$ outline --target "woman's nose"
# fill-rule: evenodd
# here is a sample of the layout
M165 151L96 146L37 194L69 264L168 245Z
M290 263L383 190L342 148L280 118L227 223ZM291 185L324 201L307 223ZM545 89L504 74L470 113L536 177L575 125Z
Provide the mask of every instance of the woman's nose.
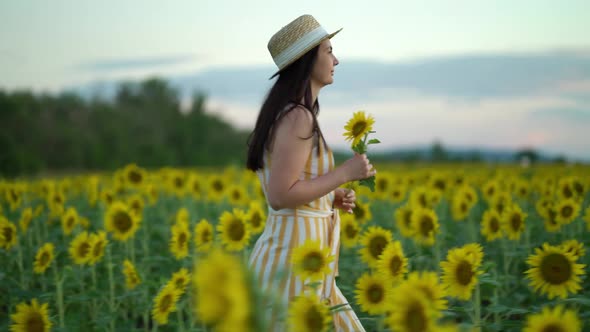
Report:
M334 58L334 66L338 65L339 63L338 59L335 57Z

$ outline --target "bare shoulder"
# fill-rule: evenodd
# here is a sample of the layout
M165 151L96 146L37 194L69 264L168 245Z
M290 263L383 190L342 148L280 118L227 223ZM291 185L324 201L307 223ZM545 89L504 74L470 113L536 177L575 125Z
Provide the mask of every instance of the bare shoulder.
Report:
M287 112L282 118L279 125L285 126L297 134L297 135L306 136L306 137L312 134L313 130L313 116L310 110L301 105L298 105L292 109Z

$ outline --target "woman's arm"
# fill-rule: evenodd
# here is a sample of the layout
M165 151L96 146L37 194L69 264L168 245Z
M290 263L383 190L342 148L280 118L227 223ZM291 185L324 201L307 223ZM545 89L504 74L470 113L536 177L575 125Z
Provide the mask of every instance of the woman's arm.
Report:
M312 201L329 193L350 180L345 168L339 167L332 171L311 180L299 180L300 175L306 164L309 154L312 149L313 139L303 139L311 136L313 132L313 118L311 112L299 106L289 112L279 120L275 127L270 166L269 193L269 203L274 210L293 208Z
M300 175L306 164L309 154L312 149L313 139L303 139L311 136L313 132L313 115L301 105L288 112L276 125L274 139L272 146L268 199L271 207L276 210L287 208L295 208L300 205L305 204L325 195L347 182L367 178L375 175L376 173L365 154L357 154L332 171L310 180L299 180Z

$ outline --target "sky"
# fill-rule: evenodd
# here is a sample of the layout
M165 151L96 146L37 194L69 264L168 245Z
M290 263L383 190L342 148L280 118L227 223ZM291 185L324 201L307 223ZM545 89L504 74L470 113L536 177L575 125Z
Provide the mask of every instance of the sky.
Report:
M585 59L590 58L590 1L281 1L139 1L23 1L0 1L0 90L31 89L38 92L59 92L66 88L98 81L144 78L155 75L170 77L199 73L215 68L252 67L269 69L269 75L275 72L267 47L268 39L285 24L302 14L312 14L327 31L344 30L332 40L335 53L341 61L340 68L356 61L373 61L390 64L407 64L473 56L522 55L542 57L548 54L574 54ZM455 145L475 144L490 147L518 148L527 145L542 147L552 152L563 152L567 155L590 157L590 146L584 142L584 124L571 120L573 113L589 119L590 101L586 98L570 98L572 90L579 95L590 94L590 76L574 72L552 85L514 95L479 95L476 99L418 89L412 85L410 93L402 97L376 98L371 93L352 100L349 107L324 103L327 115L324 122L337 144L344 144L337 133L353 109L362 107L381 115L382 132L405 120L397 136L388 136L392 146L425 143L437 138ZM574 111L544 117L550 124L533 126L526 120L497 115L490 104L522 112L547 113L547 109L567 108ZM211 103L227 112L256 111L258 106L215 97ZM493 140L474 139L474 133L492 131L498 134L502 128L507 133ZM335 75L334 92L338 83L338 71Z

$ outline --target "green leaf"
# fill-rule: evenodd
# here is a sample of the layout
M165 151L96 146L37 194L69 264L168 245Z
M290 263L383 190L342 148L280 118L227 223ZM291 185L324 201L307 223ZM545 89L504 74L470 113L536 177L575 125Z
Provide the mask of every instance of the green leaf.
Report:
M359 180L359 185L368 187L373 193L375 190L375 177L373 176L370 177L365 179Z
M364 141L359 141L359 143L352 148L353 150L354 151L360 154L366 153L367 149L367 147Z
M377 139L372 139L366 144L368 145L373 144L377 144L382 143Z

